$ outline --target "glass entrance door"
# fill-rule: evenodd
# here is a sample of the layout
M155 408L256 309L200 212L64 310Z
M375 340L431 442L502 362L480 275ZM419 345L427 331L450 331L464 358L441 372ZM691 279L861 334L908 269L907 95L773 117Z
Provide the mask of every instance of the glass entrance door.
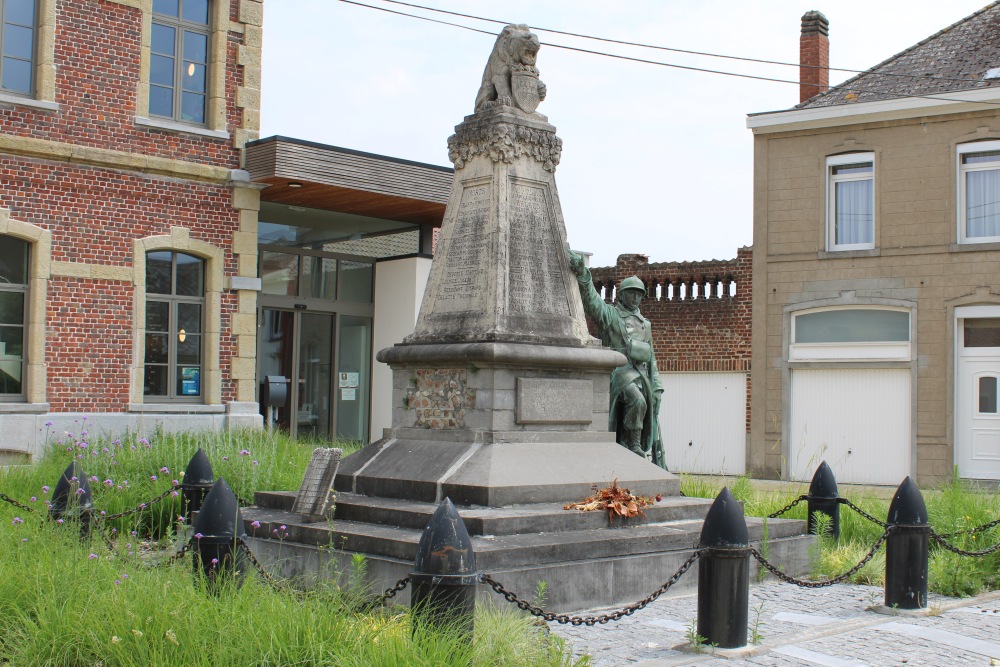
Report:
M264 308L261 312L259 339L259 377L262 381L267 375L282 375L289 381L288 397L285 405L275 409L275 426L288 431L291 436L310 436L325 438L331 435L332 389L333 329L334 315L329 313L310 313Z

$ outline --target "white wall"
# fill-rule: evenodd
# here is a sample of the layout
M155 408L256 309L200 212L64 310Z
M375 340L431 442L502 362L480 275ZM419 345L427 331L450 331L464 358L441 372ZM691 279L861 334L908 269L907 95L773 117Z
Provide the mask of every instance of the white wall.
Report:
M431 258L416 257L397 260L381 261L376 264L375 277L373 351L376 355L380 350L394 345L413 332L431 267ZM373 354L370 442L382 438L383 429L391 427L392 372L388 366L374 360Z

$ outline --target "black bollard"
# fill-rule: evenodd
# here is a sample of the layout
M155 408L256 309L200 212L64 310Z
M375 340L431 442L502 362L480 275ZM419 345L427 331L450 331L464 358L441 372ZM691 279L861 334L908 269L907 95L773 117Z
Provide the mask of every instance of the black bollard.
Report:
M716 498L705 519L700 540L700 547L707 550L699 560L697 630L706 643L723 648L739 648L747 645L749 598L749 536L742 507L729 490L725 487Z
M181 514L189 524L191 514L200 510L206 496L214 484L214 473L210 462L203 450L199 448L188 463L181 486L182 493L181 506Z
M242 582L246 559L239 542L245 535L245 528L237 499L224 478L220 478L213 486L205 498L200 510L194 527L193 562L195 577L200 572L206 577L209 591L218 593L221 583L235 574L238 582Z
M78 520L80 524L80 538L85 538L89 535L93 509L93 501L88 479L77 461L72 461L63 472L55 486L49 511L50 517L55 520Z
M414 569L411 573L411 608L414 612L414 633L421 624L439 627L446 626L454 628L471 638L473 633L475 600L479 575L476 569L476 558L467 529L450 499L445 498L434 513L422 535L416 553Z
M835 541L839 541L840 527L840 519L839 515L840 503L838 486L832 470L825 460L817 469L811 482L807 499L808 507L808 530L809 534L815 534L816 525L815 514L821 512L830 518L830 535Z
M886 541L885 606L906 610L923 609L927 607L929 543L930 528L927 511L922 494L908 475L899 486L890 505L887 522L893 528Z

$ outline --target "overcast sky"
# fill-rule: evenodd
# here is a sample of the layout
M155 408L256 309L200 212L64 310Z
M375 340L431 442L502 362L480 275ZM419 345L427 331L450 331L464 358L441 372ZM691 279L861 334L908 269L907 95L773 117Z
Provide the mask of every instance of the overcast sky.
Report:
M798 102L798 86L680 70L542 46L537 64L549 95L538 109L556 128L565 145L556 178L571 246L594 253L593 266L611 265L621 253L645 253L652 262L733 258L738 247L752 244L752 135L745 125L747 113L787 109ZM330 0L266 0L264 25L262 137L276 134L448 167L446 141L462 118L470 113L495 37ZM797 63L801 14L816 8L830 20L830 63L834 68L867 69L984 6L983 0L827 0L803 2L788 0L477 0L412 0L417 4L532 26L543 43L562 44L676 64L797 81L798 69L634 48L566 37L541 30L545 28L682 49ZM373 0L359 2L498 32L502 25L442 15ZM831 83L841 82L851 74L831 72Z

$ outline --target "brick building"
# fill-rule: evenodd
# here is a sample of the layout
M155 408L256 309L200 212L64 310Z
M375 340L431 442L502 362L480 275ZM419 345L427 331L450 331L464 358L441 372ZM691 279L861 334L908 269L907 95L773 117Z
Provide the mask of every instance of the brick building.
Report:
M639 254L620 255L614 267L591 268L595 286L608 303L614 300L616 286L629 276L638 276L645 284L648 296L641 306L641 313L651 321L658 367L665 390L661 406L661 429L670 471L742 475L745 471L750 418L748 385L751 359L752 275L753 251L749 248L739 248L735 259L719 261L649 263L647 256ZM591 333L596 336L594 325L590 321Z
M908 474L925 484L949 478L955 468L963 478L1000 480L1000 206L1000 4L996 2L830 90L816 94L826 79L807 81L798 107L748 117L754 136L754 281L751 470L757 475L807 481L818 463L825 458L840 481L897 484ZM809 72L826 67L828 22L812 11L802 19L802 49Z
M69 430L87 414L91 435L156 428L209 428L260 424L255 391L257 264L256 226L260 192L241 168L242 146L256 137L259 125L262 0L5 0L0 65L0 431L5 434L2 449L35 455L41 451L46 433Z

